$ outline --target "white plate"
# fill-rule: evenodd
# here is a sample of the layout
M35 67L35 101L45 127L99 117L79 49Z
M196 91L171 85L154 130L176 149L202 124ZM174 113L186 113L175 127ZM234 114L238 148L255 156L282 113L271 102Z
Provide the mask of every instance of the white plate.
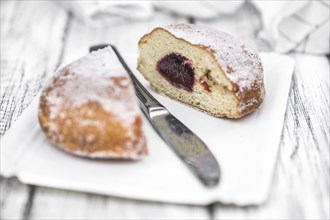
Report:
M148 141L150 155L141 161L129 162L130 161L93 160L76 157L59 150L48 141L40 129L37 117L38 96L29 106L1 140L1 174L7 177L16 176L24 183L124 197L130 198L178 203L205 205L217 201L240 205L260 204L267 199L278 150L294 64L293 60L286 56L273 53L261 53L264 68L266 92L265 100L261 109L241 119L235 120L215 118L150 91L164 106L193 131L207 144L220 163L222 174L221 181L218 187L211 189L205 188L157 135L145 118L144 123L144 128ZM136 63L136 56L124 56L132 68ZM138 74L136 74L149 91L151 86Z

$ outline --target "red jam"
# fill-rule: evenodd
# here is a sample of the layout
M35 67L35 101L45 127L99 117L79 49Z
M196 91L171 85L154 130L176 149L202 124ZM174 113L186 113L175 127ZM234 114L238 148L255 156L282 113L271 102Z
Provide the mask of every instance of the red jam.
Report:
M177 53L170 53L158 61L156 67L158 72L168 81L175 87L184 89L187 91L192 92L195 80L194 75L194 69L192 66L190 61L185 57Z
M204 88L207 92L211 92L210 88L208 84L205 80L203 76L199 78L199 81L200 83Z

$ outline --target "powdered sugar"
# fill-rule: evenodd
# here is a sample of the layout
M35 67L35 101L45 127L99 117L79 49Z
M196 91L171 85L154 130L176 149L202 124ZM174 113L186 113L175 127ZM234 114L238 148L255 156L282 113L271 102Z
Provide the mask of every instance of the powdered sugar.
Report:
M260 58L257 53L257 52L247 46L241 41L223 32L211 28L188 24L174 24L174 25L162 27L176 37L184 40L194 45L199 45L213 53L219 65L228 79L232 82L236 91L236 96L238 99L238 111L242 112L247 108L257 102L257 100L254 96L247 100L244 98L244 93L250 90L263 86L263 69Z
M247 108L256 104L257 102L258 104L258 100L255 98L251 98L253 99L250 99L246 102L240 102L238 106L238 111L241 112L245 110Z
M175 36L195 45L200 45L206 48L215 54L215 57L218 63L230 81L238 86L239 91L237 92L241 93L252 88L256 84L261 83L263 78L263 72L260 58L256 52L237 39L223 32L210 28L189 24L174 24L163 28Z
M81 106L90 102L98 103L103 109L121 121L125 127L130 127L134 121L136 116L140 114L136 101L133 88L130 83L130 79L112 49L109 47L92 53L70 64L57 72L46 88L52 87L46 98L49 105L50 119L54 119L64 114L64 118L67 111L61 111L64 109L71 109ZM81 114L89 115L94 113L87 108ZM79 123L83 126L92 122L81 120ZM101 122L93 122L94 126L102 127ZM115 77L121 77L120 80L115 81ZM122 87L128 88L123 91Z

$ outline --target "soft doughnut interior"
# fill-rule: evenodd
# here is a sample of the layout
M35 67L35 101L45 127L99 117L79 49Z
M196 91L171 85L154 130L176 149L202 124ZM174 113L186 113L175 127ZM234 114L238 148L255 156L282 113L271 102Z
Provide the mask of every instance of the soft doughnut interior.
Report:
M139 50L138 69L151 84L154 90L182 102L215 116L222 117L237 117L238 113L238 102L233 90L233 86L230 81L226 78L222 70L217 63L214 57L211 53L201 46L193 45L181 39L175 37L165 30L158 28L142 38L139 43Z

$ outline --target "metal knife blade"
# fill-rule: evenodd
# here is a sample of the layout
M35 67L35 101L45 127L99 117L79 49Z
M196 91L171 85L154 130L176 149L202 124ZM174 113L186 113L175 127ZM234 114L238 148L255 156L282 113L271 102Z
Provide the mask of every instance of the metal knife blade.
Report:
M140 101L140 107L152 125L155 130L165 142L182 160L201 181L206 186L210 187L215 186L219 183L220 177L220 168L217 160L202 140L181 122L176 118L162 105L146 90L131 71L118 51L113 45L99 45L91 47L90 50L91 51L103 48L107 46L111 46L123 66L130 76L136 91L136 94Z
M214 186L218 184L220 177L220 169L217 161L213 155L204 143L189 129L181 122L171 114L164 108L150 108L149 113L149 119L151 123L157 132L163 139L188 166L206 186Z

